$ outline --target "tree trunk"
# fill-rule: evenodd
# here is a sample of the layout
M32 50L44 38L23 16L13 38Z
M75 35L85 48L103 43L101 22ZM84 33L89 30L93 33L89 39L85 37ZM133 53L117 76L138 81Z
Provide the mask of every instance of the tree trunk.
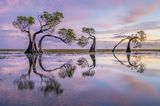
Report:
M31 39L29 39L29 43L28 47L25 52L26 53L32 53L32 45L33 41L32 43Z
M122 39L117 45L116 44L112 50L112 52L114 52L117 46L123 42L123 41L127 39L126 37L125 39Z
M32 54L33 52L33 42L31 37L32 37L30 33L28 33L28 37L29 43L27 49L25 51L26 54Z
M94 68L96 65L96 59L95 54L90 54L90 56L92 60L93 64L92 65Z
M129 39L127 46L126 53L131 53L130 44L133 39Z
M39 53L38 48L37 50L36 39L36 35L33 35L33 52L35 53Z
M34 45L35 53L39 53L39 51L36 44L36 41L32 41L34 42Z
M64 40L59 37L52 35L45 35L42 37L41 38L39 41L38 47L39 49L39 53L43 53L42 46L42 42L45 37L53 37L60 40L65 43L66 42L62 41Z
M131 54L127 54L127 59L130 66L133 66L131 62L130 57Z
M30 78L30 74L32 70L33 66L34 55L26 54L26 56L29 62L29 65L28 74Z
M39 46L39 53L43 53L42 47L42 43L43 39L47 36L43 36L39 41L38 48Z
M89 52L95 52L96 42L96 38L93 36L92 40L93 38L93 42L90 48Z
M32 54L39 53L37 49L36 50L36 46L33 41L29 41L29 45L25 52L25 54Z
M25 52L25 54L33 54L38 53L38 52L37 48L36 43L34 38L33 41L30 34L28 34L29 42L29 44Z

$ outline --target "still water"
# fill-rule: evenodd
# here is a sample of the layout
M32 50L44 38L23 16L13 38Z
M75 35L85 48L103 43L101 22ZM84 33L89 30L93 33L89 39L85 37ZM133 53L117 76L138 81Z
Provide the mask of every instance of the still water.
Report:
M126 106L130 105L149 106L160 106L160 53L148 53L132 54L118 53L114 54L110 53L88 54L57 54L29 55L25 55L22 53L0 53L0 106L98 106Z

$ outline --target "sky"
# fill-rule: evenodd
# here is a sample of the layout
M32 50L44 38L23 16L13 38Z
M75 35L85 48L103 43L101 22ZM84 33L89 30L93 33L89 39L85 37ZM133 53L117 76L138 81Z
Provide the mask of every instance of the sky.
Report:
M34 32L39 28L37 18L37 16L41 14L45 11L52 12L58 11L63 12L64 18L60 24L56 28L56 30L63 27L70 28L74 29L77 36L82 35L81 30L82 27L93 27L96 31L95 35L97 39L97 48L101 48L110 49L115 45L120 38L118 36L119 34L130 35L131 33L135 33L140 30L144 30L147 34L147 39L144 44L144 48L158 48L159 43L160 39L160 0L0 0L0 49L25 49L28 44L28 40L26 35L13 27L12 23L16 18L18 16L32 16L36 19L36 24L32 28ZM59 41L55 39L49 39L49 38L44 41L43 47L46 48L56 49L63 48L80 48L76 44L68 45L64 44ZM40 35L37 39L37 42L40 37ZM85 48L87 48L91 45L89 45Z

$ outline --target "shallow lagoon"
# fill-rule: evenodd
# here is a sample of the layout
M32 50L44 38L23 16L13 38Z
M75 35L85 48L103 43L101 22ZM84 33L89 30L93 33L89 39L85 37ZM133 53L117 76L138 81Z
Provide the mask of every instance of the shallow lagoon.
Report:
M118 53L114 54L110 53L104 54L105 53L91 54L46 54L33 56L14 52L16 53L1 53L0 56L0 105L9 106L42 106L47 105L64 106L95 106L99 105L103 106L110 105L122 105L120 106L129 105L137 105L144 106L148 105L159 106L160 104L160 53L148 53L132 54Z

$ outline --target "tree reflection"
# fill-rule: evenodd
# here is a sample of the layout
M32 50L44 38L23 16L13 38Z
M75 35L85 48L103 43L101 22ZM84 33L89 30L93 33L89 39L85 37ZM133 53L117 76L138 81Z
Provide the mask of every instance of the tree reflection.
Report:
M42 82L45 82L45 85L41 87L41 91L44 92L44 95L48 95L52 93L56 94L57 95L58 95L63 93L63 89L62 89L60 84L55 80L51 79L47 79Z
M36 55L31 55L27 54L29 55L26 54L26 56L29 62L29 66L28 73L26 74L22 74L20 77L20 78L14 80L14 84L16 84L19 90L25 90L29 89L30 90L34 89L35 85L34 81L31 81L30 78L30 74L32 70L32 69L35 64L34 62L37 57Z
M70 77L68 78L72 77L76 69L76 66L73 66L73 65L69 63L65 63L64 66L63 64L59 72L59 76L62 78L63 78Z
M33 89L35 85L35 83L34 82L30 80L30 76L33 69L33 73L37 75L41 78L41 84L44 85L40 87L41 91L42 92L46 95L52 92L53 92L57 95L61 94L63 93L63 89L62 89L60 84L55 80L57 79L55 79L53 74L46 74L42 72L38 72L36 68L37 59L41 57L38 57L41 55L26 55L27 58L29 62L29 66L28 73L26 74L21 75L20 78L16 79L14 82L18 87L19 90L26 89ZM42 70L45 71L47 70L43 70L43 68L42 67ZM48 71L47 73L49 73Z
M96 65L96 61L95 54L89 54L92 61L92 65L89 65L89 63L86 58L83 57L77 60L77 65L78 65L82 68L88 67L89 69L86 71L82 72L82 75L85 77L94 76L95 72L95 71L91 69L94 69Z
M26 74L22 74L20 77L14 80L14 84L16 84L18 89L21 90L33 90L35 87L35 83L32 79L31 81L31 74L34 74L40 77L40 83L41 81L40 90L44 95L54 94L58 95L62 94L64 90L63 89L61 86L61 85L56 79L56 77L53 72L55 72L56 71L59 77L64 79L65 78L72 78L76 70L76 66L74 65L72 61L67 62L58 67L51 69L47 69L47 67L44 67L42 59L42 54L33 55L29 54L28 56L26 53L26 56L28 60L29 66L28 70ZM88 68L87 71L82 72L82 76L94 76L95 72L93 69L94 69L96 65L95 54L90 54L90 57L92 61L91 66L89 63L87 59L85 58L81 58L76 62L78 62L77 64L83 68ZM37 61L40 67L43 71L38 71L37 68Z
M30 90L34 89L35 85L35 83L29 79L28 79L26 75L21 75L20 78L15 80L14 83L15 84L16 84L19 90L26 90L26 89Z
M146 70L146 68L144 64L144 63L141 62L141 58L142 60L141 56L135 55L136 56L132 56L134 58L131 59L131 54L132 53L127 53L126 55L127 59L127 63L129 64L127 64L119 59L115 54L114 52L113 55L116 59L118 62L127 67L131 69L132 70L137 70L137 72L142 73Z
M71 63L70 62L62 64L61 66L53 69L47 69L43 66L42 61L42 53L39 57L39 64L42 69L47 72L51 72L54 71L59 70L58 73L59 71L59 75L61 78L72 77L76 69L76 66L75 66Z

